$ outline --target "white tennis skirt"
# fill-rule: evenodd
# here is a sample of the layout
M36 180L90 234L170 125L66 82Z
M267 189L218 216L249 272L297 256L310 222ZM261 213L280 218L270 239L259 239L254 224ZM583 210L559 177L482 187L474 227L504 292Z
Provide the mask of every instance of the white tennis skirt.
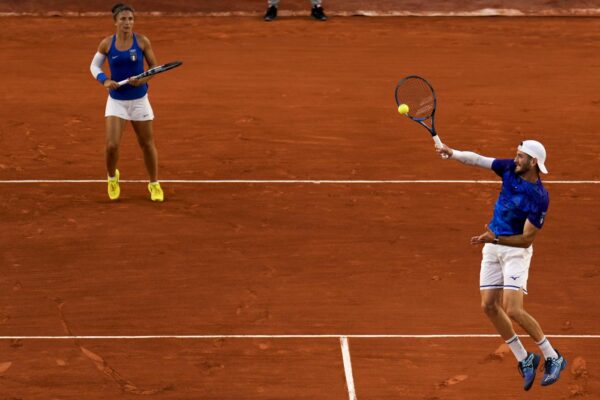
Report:
M114 116L127 120L134 121L146 121L154 119L154 114L148 98L147 94L139 99L129 100L118 100L108 96L105 112L105 117Z

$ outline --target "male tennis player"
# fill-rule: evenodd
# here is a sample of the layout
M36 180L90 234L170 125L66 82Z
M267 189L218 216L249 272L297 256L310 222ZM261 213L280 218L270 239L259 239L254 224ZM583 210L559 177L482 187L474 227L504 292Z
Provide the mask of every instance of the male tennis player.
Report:
M144 157L145 164L150 178L148 186L151 200L162 202L165 197L157 178L158 172L157 152L153 138L153 124L154 114L147 95L148 89L147 81L151 77L132 80L120 87L118 82L142 73L144 69L144 57L147 61L150 68L158 65L148 37L133 33L134 11L130 5L117 4L111 9L117 33L102 40L90 66L91 73L109 92L105 110L106 124L106 162L108 174L108 192L110 200L117 200L120 195L119 179L120 175L117 165L120 144L126 121L131 121ZM107 58L112 76L110 80L103 71L102 66Z
M476 153L452 149L445 145L436 149L439 154L466 164L491 169L502 178L502 188L494 210L493 217L485 232L471 239L472 244L483 244L480 278L480 289L483 310L518 360L518 369L524 380L524 389L529 390L533 384L541 357L539 354L527 352L513 328L511 318L525 330L536 342L545 358L544 373L541 385L546 386L556 382L567 363L561 354L553 347L545 336L538 322L523 309L523 298L527 291L528 272L533 251L532 244L538 231L542 228L549 203L549 196L540 179L540 173L549 173L545 165L546 150L540 142L533 140L526 140L519 145L514 159L495 159L481 156Z

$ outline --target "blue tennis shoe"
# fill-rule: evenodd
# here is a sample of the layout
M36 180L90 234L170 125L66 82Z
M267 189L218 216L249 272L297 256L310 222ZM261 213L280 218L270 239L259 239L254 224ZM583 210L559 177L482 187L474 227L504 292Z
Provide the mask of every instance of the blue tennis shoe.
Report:
M544 375L540 385L547 386L552 384L556 382L560 377L561 372L566 368L567 362L561 354L555 349L558 355L558 358L547 358L544 365Z
M536 374L536 371L539 365L541 358L540 354L532 353L528 353L528 356L523 360L518 363L518 369L520 373L524 380L524 390L527 391L531 388L534 382Z

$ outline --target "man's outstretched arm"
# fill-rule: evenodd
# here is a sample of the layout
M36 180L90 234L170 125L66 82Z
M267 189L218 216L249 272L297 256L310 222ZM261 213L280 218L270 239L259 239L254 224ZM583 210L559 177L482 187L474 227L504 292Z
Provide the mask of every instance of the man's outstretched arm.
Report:
M466 165L476 166L488 169L491 169L494 158L486 157L473 152L467 151L461 151L451 148L444 144L440 147L436 148L436 152L443 158L447 158L456 160Z

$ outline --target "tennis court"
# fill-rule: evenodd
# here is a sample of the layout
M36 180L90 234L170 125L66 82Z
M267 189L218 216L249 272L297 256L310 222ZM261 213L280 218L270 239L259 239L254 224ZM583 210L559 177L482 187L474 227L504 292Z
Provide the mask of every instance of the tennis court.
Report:
M427 77L438 91L437 127L443 140L456 148L509 159L520 141L534 136L548 148L546 185L551 197L548 219L536 241L526 306L570 362L559 383L544 389L537 384L526 396L534 400L600 397L600 318L595 293L600 279L599 233L600 161L596 132L600 124L600 85L597 81L600 19L594 18L336 17L332 1L330 21L321 24L295 13L268 25L256 16L202 17L138 16L135 29L149 36L159 61L184 60L183 67L152 80L150 94L156 115L155 130L165 202L159 205L148 200L142 156L129 126L121 148L121 201L109 202L104 179L104 92L90 75L88 66L101 38L114 32L110 17L1 17L0 179L0 399L127 399L137 395L160 399L349 399L349 370L357 399L507 399L524 395L513 358L481 310L478 283L480 248L468 244L490 218L500 185L493 173L438 159L427 131L397 115L393 91L398 79L413 72ZM289 11L304 10L295 1Z

